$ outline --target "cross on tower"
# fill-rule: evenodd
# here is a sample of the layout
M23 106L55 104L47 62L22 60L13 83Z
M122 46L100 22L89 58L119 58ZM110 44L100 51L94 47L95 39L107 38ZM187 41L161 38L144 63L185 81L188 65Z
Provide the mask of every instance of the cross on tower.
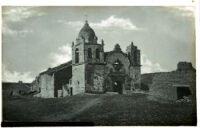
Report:
M85 16L85 21L87 21L88 17L88 15L87 14L83 15Z

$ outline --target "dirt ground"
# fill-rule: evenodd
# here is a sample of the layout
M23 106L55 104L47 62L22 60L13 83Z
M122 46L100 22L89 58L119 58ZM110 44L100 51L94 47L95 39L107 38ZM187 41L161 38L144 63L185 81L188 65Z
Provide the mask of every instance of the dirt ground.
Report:
M78 95L70 97L49 99L45 99L28 97L3 97L3 121L6 122L94 122L95 125L100 126L117 126L134 125L147 126L158 125L162 126L191 125L196 125L196 114L194 105L190 102L191 103L186 103L164 102L154 101L149 99L147 94L118 95L113 95L103 94L93 95L86 94L82 95Z

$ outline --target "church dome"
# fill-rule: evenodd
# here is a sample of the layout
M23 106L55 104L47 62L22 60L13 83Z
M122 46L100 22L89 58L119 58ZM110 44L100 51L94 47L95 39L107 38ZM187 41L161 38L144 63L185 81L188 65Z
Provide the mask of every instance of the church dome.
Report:
M83 38L86 42L90 42L96 40L94 39L98 39L97 38L94 31L89 25L87 19L85 23L85 24L81 30L80 31L78 37L79 39Z

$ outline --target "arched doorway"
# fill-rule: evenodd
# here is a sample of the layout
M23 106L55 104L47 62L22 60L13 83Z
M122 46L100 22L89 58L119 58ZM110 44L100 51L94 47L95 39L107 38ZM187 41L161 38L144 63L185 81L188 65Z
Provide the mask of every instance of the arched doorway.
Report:
M112 87L113 85L113 91L115 92L119 92L117 93L122 94L123 90L122 92L123 87L122 86L122 82L120 81L114 81Z
M123 90L126 88L124 88L125 82L125 74L121 73L110 73L107 77L106 84L105 88L106 92L116 92L120 94L123 94Z

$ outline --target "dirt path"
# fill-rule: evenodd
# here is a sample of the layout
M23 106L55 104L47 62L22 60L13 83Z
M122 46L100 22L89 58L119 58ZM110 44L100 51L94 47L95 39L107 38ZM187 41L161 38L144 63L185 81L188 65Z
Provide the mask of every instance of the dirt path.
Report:
M71 119L75 117L79 114L93 106L99 103L100 103L100 98L102 97L97 97L99 98L92 99L88 102L87 102L82 106L74 106L73 110L71 111L69 112L71 113L65 113L59 114L59 117L58 114L50 114L49 116L41 117L43 118L39 121L46 121L50 122L55 121L66 121Z

